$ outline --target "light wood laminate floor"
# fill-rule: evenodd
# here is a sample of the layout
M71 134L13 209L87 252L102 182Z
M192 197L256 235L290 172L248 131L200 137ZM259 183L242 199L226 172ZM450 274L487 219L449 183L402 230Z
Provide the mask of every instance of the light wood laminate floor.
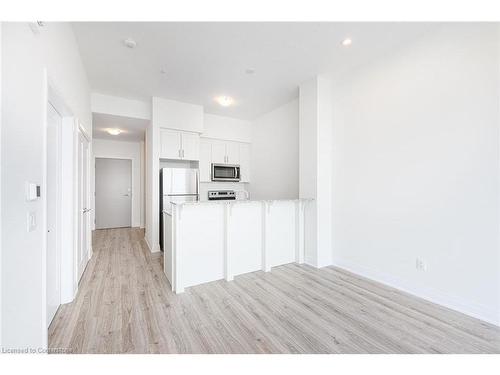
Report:
M161 256L149 252L143 238L143 231L138 229L96 230L93 244L94 254L81 280L78 294L74 302L60 307L49 330L49 347L54 348L70 348L73 353L500 353L500 332L499 328L333 267L318 270L305 265L291 264L274 268L270 273L257 272L236 277L234 281L227 282L223 280L189 288L184 294L174 295L162 271Z

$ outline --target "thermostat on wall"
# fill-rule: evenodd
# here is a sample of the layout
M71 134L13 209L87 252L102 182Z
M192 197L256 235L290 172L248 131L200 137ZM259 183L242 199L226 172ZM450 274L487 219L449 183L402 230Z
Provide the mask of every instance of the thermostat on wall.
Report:
M26 182L26 199L29 201L33 201L40 197L40 185L38 185L35 183Z

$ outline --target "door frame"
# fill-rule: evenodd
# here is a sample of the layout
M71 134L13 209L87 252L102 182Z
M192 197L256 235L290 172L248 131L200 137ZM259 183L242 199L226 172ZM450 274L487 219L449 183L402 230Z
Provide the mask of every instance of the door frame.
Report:
M82 135L87 142L87 161L86 176L87 194L85 198L87 208L90 207L90 170L91 148L91 138L83 126L77 119L74 134L74 195L74 250L74 282L76 287L75 296L80 279L79 271L78 250L80 238L79 237L79 217L80 213L79 208L79 195L78 180L80 171L79 168L79 161L78 144L80 135ZM87 240L87 257L82 275L88 262L91 258L93 254L92 243L92 237L90 219L88 214L85 227Z
M61 229L62 209L61 195L62 189L62 135L63 117L61 106L56 103L58 102L49 96L46 109L48 117L49 106L52 106L61 118L61 123L57 126L56 133L56 152L55 169L56 179L54 188L56 192L56 205L53 209L55 210L55 224L54 228L55 234L54 236L57 256L59 285L59 305L61 305L62 263L62 233ZM46 263L45 270L47 270L47 260L48 220L49 212L51 209L48 205L48 201L47 196L49 183L54 183L54 181L50 182L48 180L48 173L47 146L45 148L44 179L43 189L44 193L44 209L45 213L44 218L44 223L45 249ZM48 121L45 128L45 144L48 145ZM46 325L48 329L50 324Z
M135 211L134 210L135 189L134 178L134 173L135 167L134 158L130 157L118 156L113 156L106 154L105 156L99 155L93 155L93 162L94 170L93 168L94 184L93 190L94 198L94 223L93 227L96 231L96 217L97 211L95 206L96 188L96 159L110 159L127 160L131 160L131 195L130 199L131 209L131 216L130 218L131 228L133 228Z
M63 190L62 175L63 177L63 139L62 134L64 126L72 128L74 120L72 112L65 102L62 95L57 91L45 68L44 74L43 118L42 121L43 126L42 141L42 171L41 196L43 211L41 218L42 240L42 278L41 282L42 288L42 307L41 312L43 325L42 330L45 344L48 344L47 307L47 218L48 213L47 200L47 186L48 180L47 167L48 163L47 156L48 109L50 105L61 115L61 124L58 130L59 137L57 141L58 155L56 166L57 173L56 186L56 190L58 195L56 207L56 242L59 248L60 278L60 304L67 302L62 298L63 283L69 281L62 278L63 268L62 258L64 249L63 234L67 229L62 220L63 214L63 207L61 199L61 194ZM67 251L71 257L74 249L70 246Z

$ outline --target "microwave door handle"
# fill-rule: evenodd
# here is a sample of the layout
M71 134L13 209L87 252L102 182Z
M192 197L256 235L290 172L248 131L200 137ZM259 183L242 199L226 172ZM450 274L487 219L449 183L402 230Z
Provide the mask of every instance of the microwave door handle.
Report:
M238 179L239 179L240 175L239 177L239 172L238 167L234 167L235 171L235 178Z

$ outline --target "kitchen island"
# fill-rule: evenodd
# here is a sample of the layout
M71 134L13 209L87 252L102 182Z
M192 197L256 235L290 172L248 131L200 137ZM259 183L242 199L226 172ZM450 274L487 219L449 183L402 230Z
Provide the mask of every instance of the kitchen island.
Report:
M165 236L164 249L164 270L175 293L182 293L186 287L222 279L231 280L238 275L259 270L270 271L272 267L293 262L304 263L304 211L310 200L299 199L297 200L265 200L257 201L251 200L188 202L174 204L171 214L164 213Z

